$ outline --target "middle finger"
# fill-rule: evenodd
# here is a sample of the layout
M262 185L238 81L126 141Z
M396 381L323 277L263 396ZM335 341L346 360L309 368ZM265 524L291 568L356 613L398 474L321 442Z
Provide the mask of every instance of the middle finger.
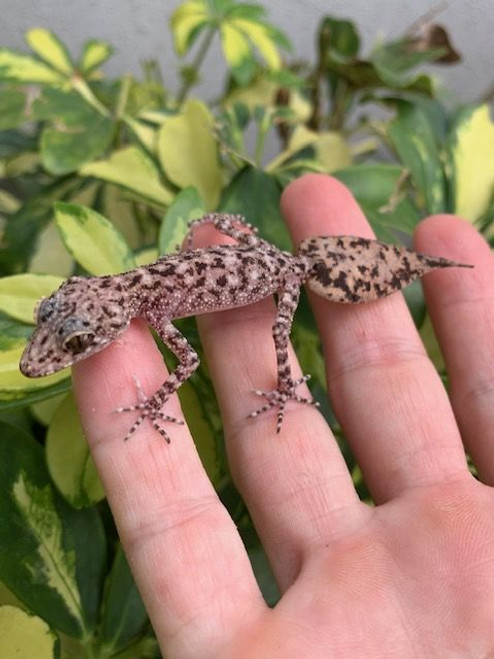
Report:
M386 501L408 488L467 475L464 451L449 401L439 376L426 354L402 296L394 295L367 305L337 305L313 296L313 305L321 335L327 364L328 387L335 411L343 427L372 494L377 503ZM336 180L326 176L310 175L298 180L287 189L282 201L295 243L311 235L351 234L366 237L373 237L366 219L348 190Z

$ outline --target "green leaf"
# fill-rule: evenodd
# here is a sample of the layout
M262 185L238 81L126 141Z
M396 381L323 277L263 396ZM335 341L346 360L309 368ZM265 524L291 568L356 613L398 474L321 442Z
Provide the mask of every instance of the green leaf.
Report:
M384 164L376 164L374 165L357 165L335 172L334 176L350 188L373 227L378 239L390 242L396 242L401 233L411 234L420 218L415 208L400 190L400 185L403 175L403 170L399 166Z
M219 166L217 145L213 135L213 119L207 107L199 101L190 100L185 105L181 114L167 119L159 131L158 142L158 151L160 162L168 178L179 187L195 186L208 209L214 208L218 202L222 184L221 170Z
M3 423L0 432L0 522L2 530L2 551L0 555L0 578L17 598L54 628L70 636L81 638L89 635L96 625L106 554L105 538L101 522L94 508L76 511L59 496L50 483L41 446L23 432Z
M112 120L104 116L95 113L90 121L84 125L79 126L75 132L67 132L50 128L44 128L41 139L41 153L44 166L48 172L59 176L73 172L83 165L98 157L106 150L113 140L115 126Z
M13 319L6 314L0 311L0 351L3 351L24 346L24 345L32 332L32 324L25 324ZM2 281L0 279L0 287Z
M106 160L86 164L80 168L79 173L82 176L92 177L115 184L131 192L140 198L160 206L167 206L173 201L173 193L165 187L160 179L159 174L153 163L142 150L134 146L130 146L115 152Z
M248 222L258 227L263 237L272 242L282 249L291 250L291 242L279 208L281 189L275 177L263 171L247 165L233 178L223 193L219 208L222 212L237 213L243 215Z
M89 40L84 45L83 52L79 61L78 68L86 75L92 72L111 57L113 53L113 48L105 42L98 40Z
M33 114L36 119L51 122L43 130L41 137L41 152L43 164L48 171L57 175L61 175L74 171L84 164L100 156L112 142L115 131L115 122L103 109L98 110L78 93L74 91L63 91L59 89L46 88L33 104Z
M421 205L428 214L447 211L445 177L441 158L435 134L427 116L422 109L412 103L400 100L397 104L397 117L389 124L388 135L403 164L410 172L412 179L422 198Z
M23 322L32 324L35 322L34 313L37 302L43 297L47 297L63 283L63 279L54 276L41 274L20 274L0 279L0 309L12 317Z
M66 78L52 68L32 57L27 55L17 53L7 49L0 49L0 81L6 82L23 83L35 83L57 85L62 85L66 83Z
M213 485L218 488L222 474L220 459L213 420L209 417L206 401L207 394L202 389L205 384L196 379L188 381L181 386L178 393L186 421L193 437L202 463ZM210 381L206 384L211 387Z
M327 51L344 58L352 58L356 56L360 48L360 37L354 23L346 20L340 20L329 17L325 17L322 21L319 28L319 41L320 59L323 61Z
M450 138L452 157L454 168L454 186L455 192L454 211L460 215L472 221L479 219L488 210L494 191L494 124L491 119L488 105L467 108L461 113L456 122Z
M34 657L38 659L52 659L58 656L57 647L58 641L56 636L42 618L33 615L15 606L6 605L0 607L0 656L7 658L16 658L20 659Z
M146 626L149 622L147 613L134 581L122 548L119 544L106 586L103 608L103 618L101 624L101 642L108 654L105 656L112 656L141 636Z
M68 51L63 44L53 33L46 29L40 28L36 28L29 30L26 34L26 41L39 57L54 69L63 74L68 76L74 72L74 67Z
M6 130L14 128L22 124L26 121L26 97L24 93L16 89L0 89L0 130Z
M80 424L78 413L73 394L69 393L56 410L49 426L46 439L46 456L48 469L54 482L67 501L76 508L87 507L102 500L105 495Z
M65 245L75 259L79 263L90 273L94 275L114 274L131 269L135 266L132 253L123 237L108 220L94 210L79 205L56 202L55 207L55 213L56 221Z
M181 245L186 234L188 225L191 220L198 219L206 212L200 196L195 187L189 186L180 192L168 209L161 225L159 237L159 254L165 254L174 251L177 245Z
M398 88L408 86L413 83L416 78L412 72L417 67L435 60L444 52L441 48L419 50L413 48L413 43L410 39L406 38L398 40L380 44L376 47L371 55L370 59L383 82L391 88Z

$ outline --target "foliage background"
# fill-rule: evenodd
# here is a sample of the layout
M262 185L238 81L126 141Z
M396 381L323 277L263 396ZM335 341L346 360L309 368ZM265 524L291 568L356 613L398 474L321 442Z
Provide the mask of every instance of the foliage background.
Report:
M239 212L259 228L262 235L282 247L290 247L279 210L279 196L285 184L305 171L331 172L352 188L380 239L408 243L415 224L427 213L447 211L464 214L493 242L494 129L489 110L489 81L483 98L466 98L463 104L431 76L431 62L453 70L459 59L458 44L429 17L369 47L360 39L358 26L342 17L320 13L311 38L310 59L305 61L262 7L225 0L194 0L177 4L169 25L176 54L163 61L159 46L137 75L107 75L113 48L88 30L88 41L79 49L45 28L31 27L21 50L0 49L0 380L0 521L2 548L0 555L0 629L0 656L158 657L155 639L133 582L79 424L67 371L34 381L19 375L18 360L32 328L35 300L52 292L70 273L106 274L125 270L173 250L180 243L188 221L211 209ZM274 605L278 593L246 509L231 480L224 453L220 418L204 360L202 368L179 390L183 406L206 469L241 532L267 601ZM312 374L313 392L338 439L361 497L367 498L365 485L325 396L324 368L312 316L303 298L292 335L304 371ZM419 283L407 292L407 301L435 365L447 381L426 313ZM221 62L223 76L213 91L200 78L209 75L208 56ZM179 321L182 329L200 353L194 321Z

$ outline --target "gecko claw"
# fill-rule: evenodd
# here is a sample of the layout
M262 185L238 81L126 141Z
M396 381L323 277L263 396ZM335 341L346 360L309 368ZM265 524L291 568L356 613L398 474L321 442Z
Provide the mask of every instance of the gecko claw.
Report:
M252 390L255 394L267 399L267 402L262 406L249 414L247 418L254 418L275 407L278 407L277 422L277 426L276 433L280 433L286 405L290 401L294 401L303 404L312 405L319 408L319 403L310 398L300 396L295 393L295 389L301 384L307 381L311 375L306 375L290 383L289 387L286 391L278 389L269 391L257 390Z

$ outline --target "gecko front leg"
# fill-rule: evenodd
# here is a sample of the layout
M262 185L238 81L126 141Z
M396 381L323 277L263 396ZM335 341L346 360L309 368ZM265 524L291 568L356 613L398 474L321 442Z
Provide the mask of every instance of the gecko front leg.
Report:
M206 224L213 224L216 230L223 234L236 240L239 244L252 246L265 242L257 236L257 228L246 222L242 215L211 213L192 221L188 224L188 230L184 240L184 251L192 249L192 241L194 232L197 227Z
M277 388L271 391L253 390L258 395L268 400L263 406L248 415L251 419L275 407L278 407L277 424L277 434L281 430L286 404L291 400L301 403L319 406L317 402L309 398L300 396L295 392L298 386L309 379L311 375L305 375L293 381L288 354L288 346L291 327L299 299L301 281L297 278L287 282L278 297L277 314L272 330L273 339L275 344L277 365Z
M171 438L161 424L165 421L183 425L183 421L162 412L162 408L169 399L197 368L199 364L199 359L197 354L186 339L170 321L165 320L157 331L165 344L175 355L179 360L179 364L156 393L137 404L129 406L117 408L115 412L124 412L141 411L140 415L131 427L125 437L125 441L133 434L147 417L155 428L169 444ZM143 396L138 385L138 392Z

